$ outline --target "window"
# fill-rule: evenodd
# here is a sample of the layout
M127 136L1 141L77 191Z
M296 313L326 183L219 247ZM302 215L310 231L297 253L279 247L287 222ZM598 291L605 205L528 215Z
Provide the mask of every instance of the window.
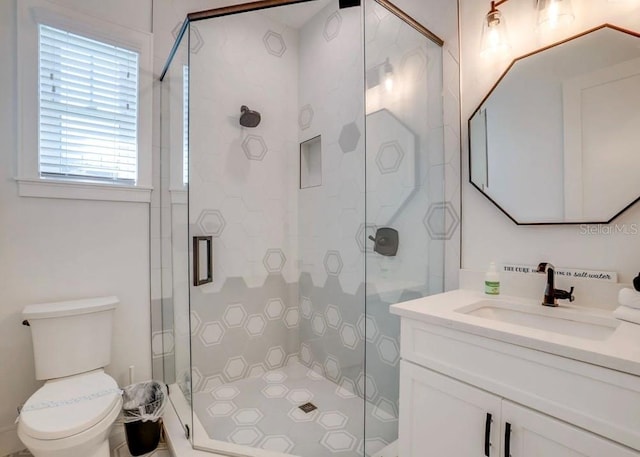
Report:
M185 64L183 67L183 185L187 187L189 180L189 67Z
M151 202L152 180L153 34L102 19L44 0L20 0L17 4L18 121L19 137L16 178L19 196L72 199L144 202Z
M127 183L135 183L137 176L137 102L138 80L138 53L45 25L39 25L39 168L41 177L94 180Z

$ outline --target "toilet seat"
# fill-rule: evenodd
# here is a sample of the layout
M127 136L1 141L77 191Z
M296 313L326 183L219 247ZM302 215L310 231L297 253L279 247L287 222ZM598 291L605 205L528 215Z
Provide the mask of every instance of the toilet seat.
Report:
M32 438L40 440L56 440L66 438L81 433L99 423L112 412L114 408L120 408L121 402L121 394L115 380L100 370L48 381L37 391L33 394L25 404L20 415L20 427L22 432Z

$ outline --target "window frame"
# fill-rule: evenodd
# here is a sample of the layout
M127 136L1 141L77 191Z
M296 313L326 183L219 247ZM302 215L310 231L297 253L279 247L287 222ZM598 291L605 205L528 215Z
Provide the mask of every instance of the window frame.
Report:
M182 183L184 188L187 189L189 182L189 89L189 78L190 70L188 64L182 64L182 86L183 84L182 99L183 107L182 111L183 117L183 135L182 142L183 146L182 153L183 153L182 160Z
M19 141L16 179L19 196L91 200L150 202L152 187L152 137L153 63L152 34L129 28L40 0L20 0L17 4L17 31L18 137ZM137 159L137 177L134 184L101 182L88 179L40 177L39 164L39 23L137 52L139 56L138 66Z

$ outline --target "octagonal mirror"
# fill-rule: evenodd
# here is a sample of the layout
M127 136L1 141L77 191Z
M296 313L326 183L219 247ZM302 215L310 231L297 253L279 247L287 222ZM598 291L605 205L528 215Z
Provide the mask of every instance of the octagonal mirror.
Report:
M636 202L640 195L640 35L636 33L608 25L603 25L566 41L515 59L469 119L470 182L517 224L609 223Z

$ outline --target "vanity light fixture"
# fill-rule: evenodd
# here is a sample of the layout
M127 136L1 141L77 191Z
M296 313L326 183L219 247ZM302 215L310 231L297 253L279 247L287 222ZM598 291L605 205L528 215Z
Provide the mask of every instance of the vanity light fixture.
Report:
M571 0L537 0L537 24L540 29L544 29L553 30L559 27L570 24L574 19L573 9L571 4Z
M510 0L495 0L491 2L491 7L484 20L483 25L481 41L481 55L505 55L510 49L510 45L505 18L498 7ZM553 30L571 23L575 18L570 0L536 0L537 24L539 31L549 30Z
M510 45L508 35L506 22L504 17L497 7L505 3L510 0L501 0L497 1L491 1L491 9L487 14L483 23L481 42L481 53L486 56L491 55L506 54L510 49Z

